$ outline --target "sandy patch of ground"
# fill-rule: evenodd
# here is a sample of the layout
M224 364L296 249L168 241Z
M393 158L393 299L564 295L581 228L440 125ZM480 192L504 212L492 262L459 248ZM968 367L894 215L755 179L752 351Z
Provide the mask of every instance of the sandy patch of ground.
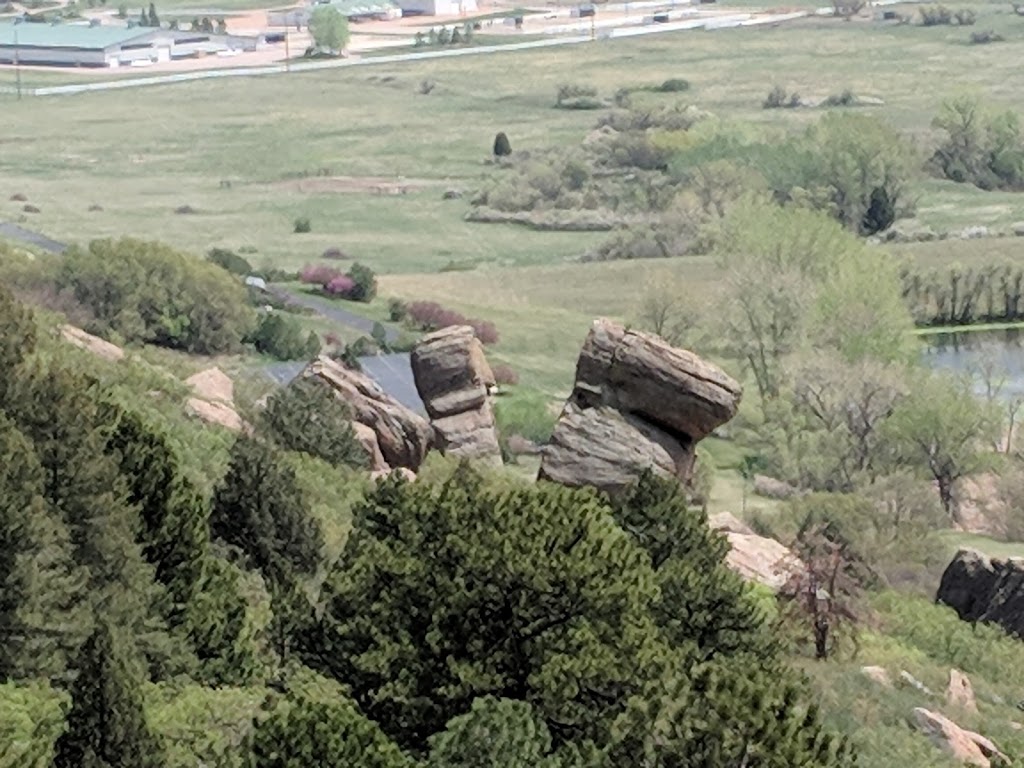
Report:
M274 183L276 187L284 187L303 194L335 194L355 193L389 195L399 195L430 187L435 187L442 183L436 180L409 178L330 176L287 180Z

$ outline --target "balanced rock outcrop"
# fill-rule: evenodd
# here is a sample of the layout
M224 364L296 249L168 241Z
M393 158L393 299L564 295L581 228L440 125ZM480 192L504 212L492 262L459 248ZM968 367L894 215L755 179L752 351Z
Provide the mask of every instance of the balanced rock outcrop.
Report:
M942 575L936 600L953 608L961 619L967 621L986 621L998 624L1011 634L1024 638L1024 558L990 558L975 550L960 549Z
M301 376L318 378L331 388L335 394L350 406L353 421L370 428L376 437L376 442L387 468L406 468L416 472L431 446L431 428L427 420L387 395L377 383L364 374L347 368L325 356L313 360L302 372ZM366 431L360 429L357 433L366 446ZM371 445L368 449L375 464L379 464Z
M715 366L688 351L675 348L653 334L630 330L601 318L593 323L578 360L575 385L542 456L539 478L574 487L591 486L612 492L628 486L646 469L687 482L692 474L696 444L735 415L742 392L740 385Z
M435 446L442 453L501 465L501 456L490 395L495 385L494 376L483 352L483 347L470 326L452 326L424 336L416 345L411 354L411 365L417 390L431 419Z

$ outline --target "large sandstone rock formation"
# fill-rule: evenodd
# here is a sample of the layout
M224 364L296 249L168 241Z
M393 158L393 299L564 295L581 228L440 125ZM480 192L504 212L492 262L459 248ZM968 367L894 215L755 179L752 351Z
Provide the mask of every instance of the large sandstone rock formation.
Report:
M388 395L369 377L359 372L348 369L327 357L321 356L309 364L300 375L304 377L317 377L330 387L351 408L353 420L371 429L376 437L377 445L387 468L406 468L414 471L418 469L431 445L431 428L426 419L402 405ZM377 464L375 452L370 445L368 449ZM358 434L363 441L367 435L361 429Z
M963 621L986 621L999 624L1008 632L1024 639L1024 558L991 559L979 552L969 549L960 549L943 574L937 594L937 601L952 607Z
M604 319L595 321L578 358L575 386L543 455L539 477L570 486L593 486L612 492L631 484L645 468L688 482L692 472L696 444L735 415L741 395L740 385L715 366L688 351L675 348L653 334L630 330Z
M490 393L495 384L493 373L485 358L482 345L470 326L452 326L424 336L411 353L411 365L417 390L431 419L435 445L442 453L501 464L501 454L498 442Z
M67 324L59 326L60 333L64 340L101 358L113 362L118 361L124 358L124 353L123 349L112 343L88 333L81 329Z
M979 734L965 729L941 714L920 707L914 709L912 721L915 727L930 738L934 744L957 760L967 765L984 767L1010 765L1010 759L999 750L993 742Z

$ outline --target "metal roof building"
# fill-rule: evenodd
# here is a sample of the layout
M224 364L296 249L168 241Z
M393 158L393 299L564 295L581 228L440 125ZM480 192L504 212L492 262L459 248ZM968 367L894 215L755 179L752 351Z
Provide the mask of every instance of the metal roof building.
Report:
M14 64L84 67L115 67L139 61L169 61L176 38L172 32L155 28L107 26L92 26L76 24L50 24L30 22L15 23L0 23L0 64Z

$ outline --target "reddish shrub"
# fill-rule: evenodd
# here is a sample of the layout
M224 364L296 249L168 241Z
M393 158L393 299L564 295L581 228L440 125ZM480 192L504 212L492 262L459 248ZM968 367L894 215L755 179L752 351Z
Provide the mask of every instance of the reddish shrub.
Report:
M324 290L330 295L338 297L349 296L355 287L355 281L350 277L343 275L339 275L334 277L324 286Z
M503 364L492 367L492 371L496 383L500 385L516 385L519 381L518 373L510 366Z
M325 344L333 347L340 347L344 345L341 339L336 333L332 332L327 332L324 337Z
M476 320L470 320L469 323L473 328L476 336L484 345L494 344L499 341L499 334L494 324L488 321Z
M304 283L318 285L325 287L336 278L344 275L341 271L328 265L318 264L308 264L303 268L299 274L300 281Z
M473 327L475 333L482 343L487 344L497 343L499 335L493 323L487 321L468 319L460 313L442 306L435 302L425 301L416 301L407 305L407 317L410 324L415 328L425 331L431 331L456 325L468 325Z

